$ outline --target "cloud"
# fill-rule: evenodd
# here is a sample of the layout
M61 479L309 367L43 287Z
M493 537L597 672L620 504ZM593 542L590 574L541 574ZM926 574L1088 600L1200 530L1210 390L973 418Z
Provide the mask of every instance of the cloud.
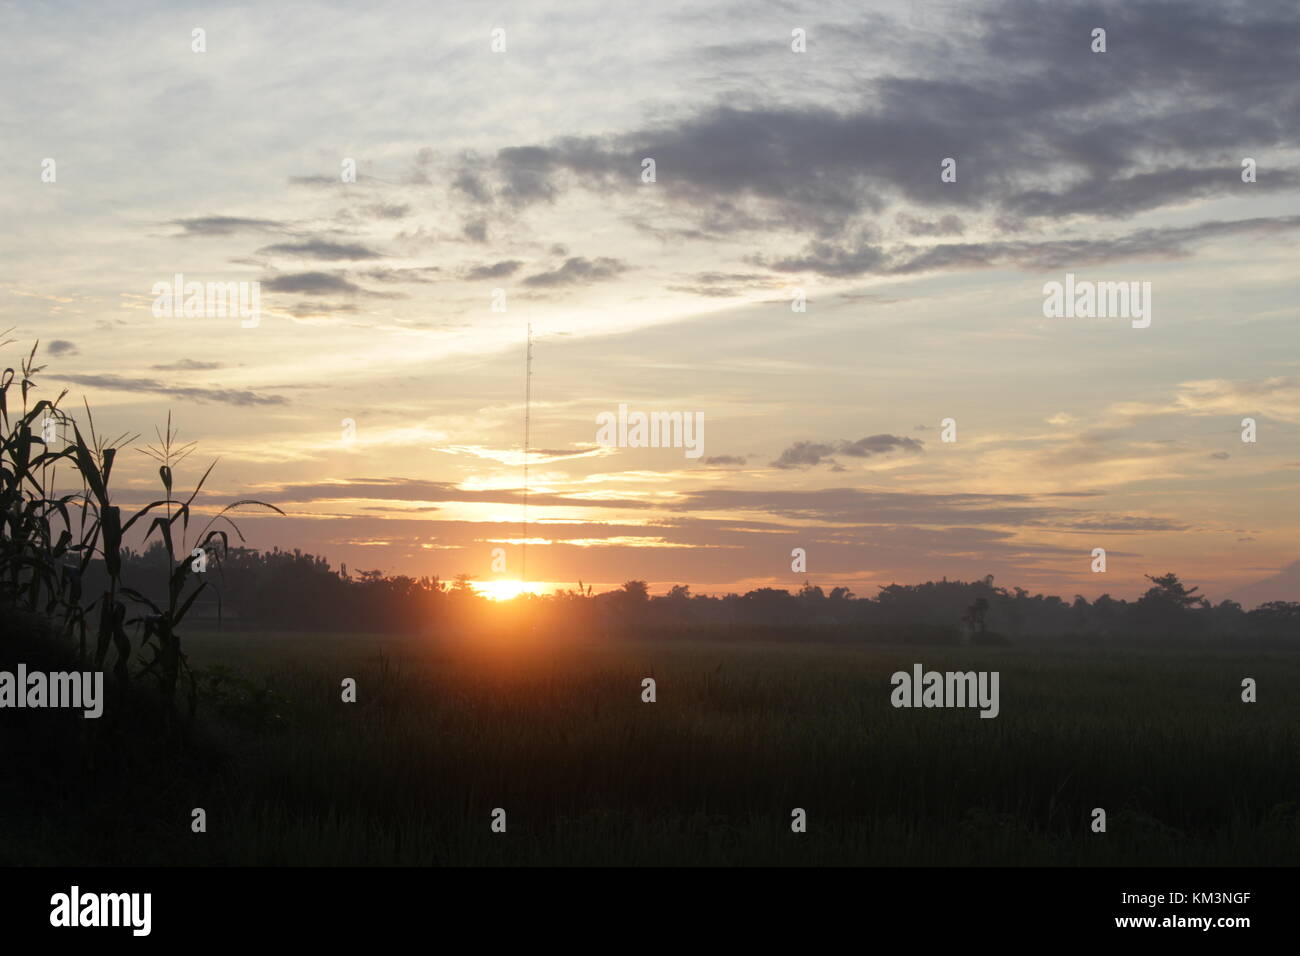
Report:
M1046 503L1053 497L1022 494L1001 494L880 492L849 488L812 490L704 489L685 493L668 508L673 511L766 512L787 519L814 520L833 524L907 526L985 525L1023 527L1054 527L1059 529L1176 531L1188 528L1185 523L1157 517L1097 514Z
M579 457L590 456L601 449L586 448L572 449L541 449L531 448L528 453L530 458L546 458L557 459L569 457Z
M221 363L197 361L185 358L169 364L156 364L149 367L153 370L168 371L199 371L216 370L224 367Z
M554 287L581 284L588 284L614 277L626 271L628 267L619 260L602 256L592 261L582 257L570 257L559 268L527 277L523 280L525 285L536 287Z
M74 355L78 353L77 347L73 342L61 339L54 339L47 346L48 353L54 356Z
M1217 379L1198 380L1181 383L1172 397L1163 403L1133 402L1115 402L1107 410L1121 422L1161 415L1220 415L1238 422L1242 417L1261 415L1281 422L1300 423L1300 376L1278 376L1256 381Z
M394 501L464 502L480 502L506 504L522 504L525 496L522 489L464 489L453 483L401 478L358 478L344 481L289 484L273 490L258 490L258 496L261 500L303 502L354 499L368 499ZM649 508L650 504L642 500L609 498L589 499L568 495L534 492L527 496L528 503L535 506L564 505L586 508Z
M310 302L300 302L288 309L289 313L296 318L306 318L319 317L337 314L355 313L359 311L356 305L348 303Z
M360 287L338 275L321 272L306 272L280 275L262 281L262 286L269 292L297 293L310 295L355 294L363 291Z
M490 265L483 265L471 268L465 274L465 278L471 280L503 278L513 275L523 264L520 260L503 260Z
M1300 601L1300 561L1295 561L1265 579L1256 581L1241 587L1231 592L1228 597L1241 603L1245 608L1250 609L1271 601ZM1255 540L1252 537L1237 540Z
M841 455L857 458L869 458L897 451L910 454L922 453L923 444L920 440L886 434L878 434L853 441L820 442L800 441L785 449L771 465L780 469L809 468L825 463L838 467L832 456Z
M452 183L452 189L464 195L474 202L481 204L489 203L492 198L490 191L479 175L467 168L461 168L457 173Z
M1153 229L1109 240L1006 244L946 244L934 249L898 246L899 239L953 236L967 232L967 214L983 216L1013 232L1072 217L1114 221L1203 200L1296 189L1300 171L1278 159L1248 187L1239 180L1241 157L1287 156L1300 110L1300 21L1284 2L1207 6L1174 18L1163 4L1043 4L1037 0L1003 0L963 13L963 43L936 42L933 33L898 30L896 67L861 79L831 107L752 96L676 112L669 120L599 136L569 136L459 157L451 173L458 192L480 206L551 204L568 190L589 190L611 197L634 193L643 156L655 158L660 184L654 199L674 223L642 222L651 233L714 238L753 234L768 248L750 260L776 269L845 277L1004 265L1037 268L1142 255L1184 256L1186 245L1212 235ZM1091 29L1104 19L1114 48L1102 56L1089 51ZM940 182L940 161L957 160L957 182ZM855 25L876 40L891 23ZM800 251L770 249L794 238ZM758 55L740 43L729 55ZM892 221L893 235L873 228Z
M373 281L399 283L415 283L428 284L441 280L441 268L434 266L425 267L387 268L374 268L360 271L358 274Z
M707 489L685 492L667 506L668 515L637 527L671 527L709 522L715 531L721 526L757 531L794 531L789 525L735 517L719 519L682 516L680 512L741 513L765 512L786 520L817 521L829 526L812 533L837 534L840 527L907 529L906 537L923 538L921 529L932 528L943 534L951 527L987 527L984 534L1005 538L1006 533L992 530L992 526L1035 527L1066 531L1165 532L1185 530L1188 526L1176 520L1137 515L1112 515L1061 507L1051 502L1052 497L1021 494L942 494L864 491L847 487L817 490L775 490ZM347 480L289 484L272 489L258 488L255 495L263 501L299 503L356 500L403 502L522 504L522 488L473 489L446 482L399 478L356 478ZM566 506L587 509L658 509L660 505L636 498L586 498L575 495L532 492L527 501L538 507ZM710 543L706 534L700 542Z
M1233 235L1267 236L1300 229L1300 216L1278 216L1226 221L1214 220L1178 227L1147 228L1114 237L1041 241L1023 240L936 244L923 249L903 244L888 249L861 236L844 242L816 240L808 243L800 254L771 260L755 255L750 260L780 272L811 272L830 277L852 277L862 275L905 275L934 271L1014 266L1031 272L1074 268L1128 259L1181 258L1190 255L1189 245Z
M380 203L362 207L362 212L373 218L380 219L397 219L404 218L410 213L411 207L407 204L384 204Z
M939 245L910 256L903 250L888 271L893 274L906 274L942 268L992 267L1010 265L1034 271L1070 268L1122 259L1177 258L1189 255L1188 246L1213 239L1242 235L1270 235L1300 229L1300 216L1278 216L1225 221L1212 220L1181 227L1146 228L1116 237L1038 242L1001 242Z
M1139 212L1200 198L1209 198L1226 192L1228 184L1241 182L1235 177L1239 170L1221 167L1193 168L1179 166L1100 181L1089 179L1059 192L1044 190L1027 191L1008 197L1003 204L1005 210L1012 216L1058 218L1085 210L1090 215L1106 218L1127 218ZM1270 170L1267 187L1270 191L1294 188L1300 183L1300 175L1294 170L1282 168Z
M549 174L553 164L552 151L533 146L503 148L497 152L498 172L503 184L498 196L514 206L539 201L549 201L554 197L556 190L549 180Z
M1284 422L1300 423L1300 377L1273 377L1257 381L1233 381L1218 379L1192 381L1181 384L1174 400L1176 410L1201 415L1218 415L1231 416L1239 421L1241 416L1256 413Z
M746 462L747 456L722 455L720 456L710 456L703 459L703 464L710 467L734 467L743 466Z
M337 243L317 238L307 240L274 244L258 250L258 254L295 256L299 257L326 260L361 260L382 258L379 253L358 243Z
M889 257L882 247L860 237L848 243L840 243L822 240L811 240L800 255L790 256L767 262L760 256L751 257L756 264L763 264L779 272L811 272L830 277L852 277L869 273L890 271Z
M852 457L866 458L898 450L910 453L920 453L923 449L923 443L915 439L884 434L878 434L851 442L841 442L838 453Z
M266 395L243 389L225 389L170 385L153 379L137 378L127 378L111 374L57 375L61 380L82 386L128 392L155 393L199 403L214 403L244 406L281 405L288 403L282 396Z
M286 223L270 220L221 216L212 216L171 220L170 224L182 227L185 236L210 236L229 235L249 231L278 231L287 228Z
M689 276L687 284L668 287L673 291L685 292L711 298L730 298L738 296L749 290L764 290L772 288L773 280L769 275L762 273L725 273L714 271L708 271Z
M896 217L896 221L901 231L910 236L925 236L929 237L955 235L961 235L965 230L965 226L960 218L952 214L945 215L936 220L925 220L901 211Z

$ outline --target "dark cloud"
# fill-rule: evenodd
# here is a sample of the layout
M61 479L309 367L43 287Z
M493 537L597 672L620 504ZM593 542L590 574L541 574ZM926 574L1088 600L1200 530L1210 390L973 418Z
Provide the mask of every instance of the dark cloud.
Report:
M1221 166L1209 168L1176 167L1099 181L1088 180L1057 192L1039 189L1016 194L1005 199L1004 208L1014 217L1059 217L1085 210L1091 215L1107 218L1127 218L1139 212L1225 193L1231 188L1241 187L1239 167ZM1273 169L1268 174L1267 190L1291 189L1300 183L1300 174L1290 169Z
M747 284L765 284L770 281L769 277L760 273L725 273L713 271L694 274L691 278L696 283L706 285L724 284L728 285Z
M48 353L54 356L75 355L78 351L77 346L71 341L60 339L55 339L50 342L47 347Z
M806 441L800 441L784 450L779 458L771 463L774 467L785 469L815 466L828 459L834 454L835 447L834 443L822 443Z
M1064 269L1130 259L1189 257L1195 244L1227 236L1265 236L1300 229L1300 215L1227 221L1208 221L1188 226L1143 229L1114 237L1094 239L1017 240L970 243L943 243L927 247L897 246L889 250L868 242L839 243L828 241L811 241L799 255L768 261L756 256L753 261L779 272L813 272L824 276L843 277L863 275L903 275L934 271L1012 266L1033 271Z
M502 183L498 196L514 206L540 201L550 201L557 192L549 177L554 164L552 150L534 146L502 148L497 154L497 172Z
M1161 518L1141 516L1107 516L1043 503L1040 498L1051 497L1022 494L939 494L866 491L849 487L817 490L780 490L704 489L686 493L668 508L675 511L764 512L784 518L859 525L919 526L982 525L1092 530L1115 528L1130 531L1180 531L1188 527L1185 523Z
M834 526L843 523L860 526L1049 525L1067 530L1072 526L1093 530L1122 526L1127 530L1179 530L1186 525L1157 518L1100 515L1043 503L1045 497L1026 494L945 494L872 492L848 488L816 490L777 490L707 489L686 492L667 507L670 512L766 512L783 519L817 520ZM283 485L280 489L259 493L259 497L272 502L313 502L347 499L386 501L523 503L523 489L467 489L450 482L397 478L357 478L342 482L319 482ZM559 494L533 493L527 499L533 505L560 505L584 508L657 509L661 505L640 499L591 499ZM654 521L654 526L700 520L671 515ZM734 519L719 519L734 527L747 522ZM754 528L780 528L779 524L761 523Z
M288 401L280 396L260 394L251 390L210 388L172 385L151 379L129 378L108 374L56 376L65 381L82 386L129 392L162 394L171 397L199 403L216 403L243 406L282 405Z
M307 240L274 244L258 250L258 254L295 256L305 258L328 260L362 260L382 258L379 253L358 243L338 243L316 238Z
M173 363L167 364L156 364L149 367L153 370L168 371L202 371L215 370L225 367L221 364L216 362L207 362L188 359L181 359Z
M801 254L765 263L761 257L754 257L754 262L781 272L812 272L831 277L848 277L889 270L889 258L882 247L860 239L854 242L845 244L824 240L815 240L809 243Z
M530 449L529 452L530 457L555 458L555 459L588 455L592 453L592 449L588 448L583 448L579 449Z
M465 274L465 278L473 280L504 278L512 275L524 264L520 260L503 260L490 265L483 265L471 268Z
M432 266L426 267L390 268L376 268L363 270L357 274L374 281L396 283L418 283L427 284L441 280L441 268Z
M734 287L699 285L675 285L667 287L669 291L685 293L710 298L733 298L743 295L744 290Z
M772 462L772 466L781 469L808 468L824 463L837 465L832 456L839 455L857 458L868 458L893 452L900 452L913 454L922 452L924 443L915 439L884 434L879 434L852 441L820 442L800 441L784 450L778 459Z
M605 257L589 260L583 257L571 257L556 269L527 277L523 280L525 285L537 287L552 287L579 284L588 284L614 277L626 271L629 267L620 260Z
M1183 522L1149 516L1100 515L1096 516L1064 517L1054 522L1059 529L1077 533L1109 532L1116 533L1134 533L1187 530L1190 526Z
M923 449L923 443L915 439L884 434L878 434L850 442L842 442L837 453L852 457L866 458L895 451L903 451L909 453L920 453Z
M339 275L321 272L307 272L279 275L262 281L262 286L269 292L297 293L311 295L354 294L362 292L361 288Z
M734 467L743 466L747 459L745 456L722 455L720 456L711 456L703 458L703 464L710 467Z
M348 303L310 302L300 302L288 309L289 313L297 318L308 318L336 314L355 313L359 311L356 305Z
M492 197L488 188L476 173L469 169L463 167L456 175L452 183L452 189L464 195L474 202L482 204L490 202Z
M609 581L637 578L701 583L770 576L772 547L815 547L820 574L862 572L862 581L876 580L881 567L896 568L902 576L947 574L972 579L990 573L1024 583L1046 561L1078 561L1079 547L1069 542L1048 544L1033 540L1016 530L1027 525L1069 528L1071 523L1092 517L1088 513L1060 508L1030 495L932 495L920 493L872 493L852 489L776 492L724 489L687 493L669 516L647 515L643 521L548 520L545 564L556 579L589 579L594 560ZM351 529L362 538L374 538L373 513L385 512L385 537L404 534L410 540L429 540L428 514L440 511L444 503L465 501L519 504L519 489L466 491L451 484L392 478L362 478L343 484L300 484L258 494L259 498L285 505L331 501L329 523L305 519L290 528L290 537L304 547L313 545L324 526L333 542ZM499 522L439 520L434 530L442 548L478 549L501 534ZM546 495L548 503L576 510L644 508L643 502L579 500ZM448 550L447 576L462 570L459 554ZM1153 531L1178 531L1179 526L1150 519L1132 519L1151 522ZM340 513L339 505L346 498L360 499L346 508L358 517ZM629 537L648 541L645 547L628 541Z
M277 221L236 217L213 216L171 220L170 224L179 226L184 230L183 235L190 236L206 236L229 235L250 231L279 231L287 228L287 224Z
M1112 238L1044 241L1040 242L1001 242L939 245L923 251L903 250L888 270L893 274L905 274L955 266L982 267L1012 265L1031 270L1059 269L1131 258L1176 258L1190 255L1190 248L1198 243L1228 236L1262 236L1300 229L1300 215L1225 221L1207 221L1184 227L1147 228Z
M1292 145L1300 117L1300 17L1291 2L1205 5L1189 12L1180 5L1004 0L970 12L960 47L926 36L897 60L914 64L914 75L890 73L864 81L857 99L843 98L838 108L739 101L715 105L645 128L599 137L568 137L464 158L456 181L477 203L549 203L567 188L622 191L637 187L643 156L657 160L656 199L690 224L642 224L653 233L703 237L750 233L801 238L802 253L767 253L759 262L777 269L841 276L973 267L993 261L1042 260L1032 247L988 251L981 245L950 244L933 251L900 249L870 227L890 204L907 210L893 222L900 238L962 235L967 225L958 212L979 212L1013 233L1076 216L1107 220L1224 196L1258 195L1300 185L1300 171L1267 161ZM1177 230L1157 230L1090 251L1116 256L1183 254ZM1258 183L1242 184L1239 163L1247 155L1261 161ZM1090 52L1091 29L1101 23L1109 30L1109 52ZM957 182L940 182L940 161L957 160Z

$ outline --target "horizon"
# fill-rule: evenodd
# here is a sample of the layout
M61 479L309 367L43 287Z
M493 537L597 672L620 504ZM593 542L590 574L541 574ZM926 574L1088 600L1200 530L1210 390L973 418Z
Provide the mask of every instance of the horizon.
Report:
M380 575L385 579L408 577L418 580L423 576L446 590L465 582L474 595L498 602L529 596L542 597L577 594L591 597L621 592L630 584L645 585L648 599L670 597L673 591L685 587L688 598L720 599L745 596L756 591L775 590L797 597L806 587L816 590L829 599L836 586L825 586L811 575L795 585L779 586L760 585L741 591L702 591L685 581L654 582L636 578L622 582L578 581L525 581L503 575L478 577L463 573L417 576L389 573L373 568L349 568L346 563L334 563L328 556L276 545L268 550L235 545L227 553L300 553L302 557L323 560L329 573L355 582L371 575ZM1239 603L1246 612L1271 602L1298 603L1273 595L1289 593L1290 576L1300 574L1300 560L1273 578L1268 578L1239 589L1237 593L1247 597L1244 602L1228 595L1217 599L1173 569L1162 573L1173 576L1215 606L1227 601ZM878 592L892 587L918 588L930 585L948 584L965 587L983 585L995 591L1014 596L1019 589L1029 598L1057 598L1069 604L1083 595L1032 591L1012 583L1000 583L993 574L969 579L939 578L873 585ZM1099 597L1107 597L1118 602L1133 602L1155 588L1159 574L1147 573L1142 577L1146 584L1136 595L1118 595L1105 592L1086 600L1093 605ZM124 558L140 560L150 551L159 552L165 550L162 540L151 540L144 550L125 549ZM846 600L875 600L880 594L866 594L847 588Z

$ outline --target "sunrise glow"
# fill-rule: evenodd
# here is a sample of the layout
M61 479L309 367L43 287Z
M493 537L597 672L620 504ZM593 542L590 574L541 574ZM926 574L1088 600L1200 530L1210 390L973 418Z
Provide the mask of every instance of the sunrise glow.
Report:
M494 601L507 601L515 598L524 593L541 594L547 593L549 589L543 583L531 582L525 582L515 579L501 579L481 582L474 582L472 586L477 593Z

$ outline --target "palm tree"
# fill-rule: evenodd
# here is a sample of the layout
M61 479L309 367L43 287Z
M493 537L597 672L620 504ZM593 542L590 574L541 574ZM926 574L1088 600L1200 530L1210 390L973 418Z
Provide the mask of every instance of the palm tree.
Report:
M985 616L990 604L985 597L978 597L967 609L961 621L975 634L981 637L985 635Z

